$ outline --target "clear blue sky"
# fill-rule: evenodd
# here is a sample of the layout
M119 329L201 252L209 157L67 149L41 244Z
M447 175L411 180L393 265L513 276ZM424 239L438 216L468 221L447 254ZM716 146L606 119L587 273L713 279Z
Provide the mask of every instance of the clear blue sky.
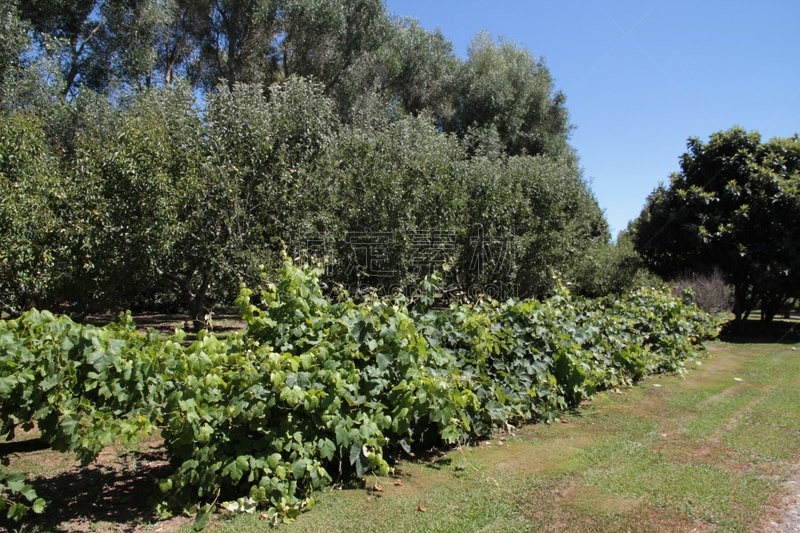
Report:
M649 193L679 168L678 160L690 135L706 139L712 133L737 125L761 132L764 139L790 136L800 131L800 0L493 0L388 0L389 12L418 19L425 29L439 28L453 42L455 54L465 58L470 41L483 28L495 37L502 36L530 50L536 57L543 57L555 81L556 88L565 93L572 123L577 126L570 140L580 158L586 176L615 235L639 214Z

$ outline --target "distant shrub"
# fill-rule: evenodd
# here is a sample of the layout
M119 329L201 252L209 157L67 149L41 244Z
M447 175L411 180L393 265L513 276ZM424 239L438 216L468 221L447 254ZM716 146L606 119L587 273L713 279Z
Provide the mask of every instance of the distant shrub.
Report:
M689 293L693 302L700 308L711 314L730 311L733 303L733 294L731 289L726 283L720 270L716 269L708 274L692 274L679 277L670 284L673 294L680 296L687 294L687 289L692 289Z

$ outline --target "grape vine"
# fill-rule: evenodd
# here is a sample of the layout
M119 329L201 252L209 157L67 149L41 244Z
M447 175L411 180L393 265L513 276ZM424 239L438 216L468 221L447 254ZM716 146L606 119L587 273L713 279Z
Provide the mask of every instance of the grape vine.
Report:
M31 311L15 320L0 322L0 436L13 439L15 428L38 428L46 441L57 450L74 452L87 465L111 442L130 443L159 430L176 470L158 482L161 515L196 508L202 522L219 500L226 509L250 512L262 507L273 521L290 520L314 504L314 492L339 476L390 473L392 459L417 448L477 441L507 423L555 419L560 411L576 406L599 390L627 386L652 373L683 371L686 361L698 355L702 340L714 336L719 325L713 318L665 293L650 291L600 299L577 298L565 290L545 301L533 300L452 304L448 309L429 309L436 289L435 279L427 281L428 291L417 298L375 298L358 304L345 294L334 302L324 296L315 269L297 267L287 260L276 282L257 292L244 288L236 303L248 325L246 331L223 340L202 330L196 341L184 346L181 332L170 338L138 334L129 314L107 327L84 326L46 312ZM30 509L40 513L45 504L21 477L0 471L0 508L8 508L9 517L20 518Z

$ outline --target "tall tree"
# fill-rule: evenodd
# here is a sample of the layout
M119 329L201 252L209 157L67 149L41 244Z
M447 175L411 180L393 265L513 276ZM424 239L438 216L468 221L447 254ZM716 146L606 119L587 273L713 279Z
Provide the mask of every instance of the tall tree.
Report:
M237 83L262 84L265 88L275 80L276 62L275 38L278 31L278 10L281 0L178 0L187 21L191 20L191 31L200 46L198 54L190 64L189 73L194 85L199 86L209 92L215 89L221 80L229 90L233 90Z
M462 67L454 97L456 110L454 118L446 124L446 129L468 139L474 150L480 151L481 144L497 144L508 155L564 154L570 150L567 140L571 127L565 104L566 98L563 93L555 91L552 78L542 59L535 59L529 51L503 39L497 44L491 36L483 32L472 41L467 60Z
M369 64L373 60L372 56L380 47L386 38L388 29L388 19L385 6L381 0L286 0L282 13L281 66L285 77L295 75L312 78L323 85L325 93L335 99L341 115L346 115L355 100L368 88L361 85L359 68Z
M20 3L21 17L29 22L35 31L39 46L56 58L61 67L63 83L62 93L69 96L81 80L81 75L86 73L91 67L93 45L97 42L97 35L105 23L100 15L100 8L104 0L31 0ZM55 41L47 40L54 37Z
M117 89L131 89L138 90L164 83L164 78L169 76L159 56L159 41L164 38L166 33L174 30L173 17L177 15L172 2L155 0L120 0L111 2L104 2L99 7L99 15L102 22L95 39L91 59L84 74L84 83L99 92L108 92Z
M459 62L453 51L452 43L438 30L430 32L421 27L418 21L411 19L393 19L389 27L387 38L377 53L373 70L378 80L377 89L391 101L398 101L405 111L416 115L424 111L429 112L438 119L449 119L452 114L452 93Z
M798 294L800 270L800 194L800 138L774 139L762 144L760 133L736 128L713 134L707 143L692 137L688 143L688 152L681 157L681 171L672 175L669 186L660 185L650 196L644 210L634 225L634 239L637 248L655 272L667 279L686 272L709 272L718 268L734 288L734 311L737 320L745 318L757 302L761 301L764 321L771 321L780 305L788 298Z

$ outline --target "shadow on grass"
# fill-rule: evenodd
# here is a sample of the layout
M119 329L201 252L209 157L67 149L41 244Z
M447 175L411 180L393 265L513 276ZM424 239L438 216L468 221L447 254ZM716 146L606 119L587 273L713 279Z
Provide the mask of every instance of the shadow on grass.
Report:
M78 467L53 476L28 479L38 496L46 500L47 506L42 514L30 513L21 524L9 521L4 514L0 515L0 531L85 531L94 530L96 524L104 523L103 530L133 532L141 524L154 524L158 521L154 514L156 480L168 476L171 470L163 452L130 452L136 467L128 468L118 465L114 467L96 464L84 468ZM2 453L11 453L7 447L18 443L3 443Z
M762 343L791 344L800 342L800 323L796 320L787 320L775 319L771 324L767 324L757 319L750 319L737 324L731 321L724 325L719 337L722 341L735 344L748 343Z

